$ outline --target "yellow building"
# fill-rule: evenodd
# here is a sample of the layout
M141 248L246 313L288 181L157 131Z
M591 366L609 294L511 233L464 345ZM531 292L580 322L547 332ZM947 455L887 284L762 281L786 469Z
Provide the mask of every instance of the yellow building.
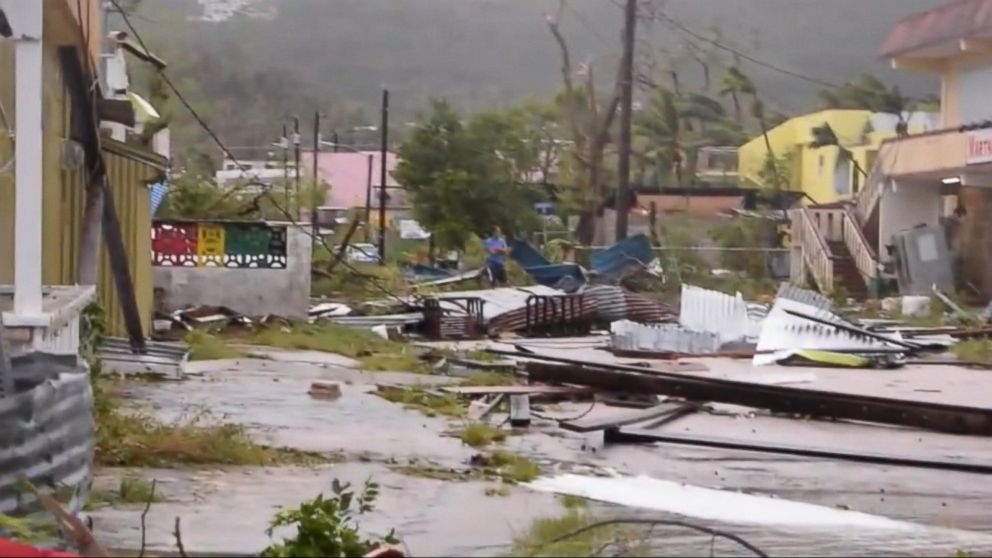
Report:
M43 124L41 132L41 252L34 256L41 262L41 283L47 287L75 285L85 198L85 163L80 145L73 137L73 113L80 108L73 106L69 91L76 86L66 75L64 53L67 48L79 55L85 53L99 61L102 9L100 0L44 0L42 47L41 115ZM108 177L122 232L141 322L146 335L150 330L153 307L153 289L151 273L151 213L149 184L162 178L168 163L166 159L145 149L104 138L102 146ZM0 41L0 105L4 106L8 122L0 121L0 286L15 283L15 205L16 165L3 169L7 161L12 161L15 153L10 126L15 126L15 41ZM102 250L96 295L106 310L111 335L122 336L126 333L106 250ZM84 48L81 37L85 35L90 43ZM83 17L76 13L81 6Z
M768 144L770 144L774 157L786 166L781 176L783 190L802 191L806 196L804 204L824 204L850 199L864 182L864 176L871 168L880 145L883 141L896 135L897 116L862 110L830 109L795 117L768 131L767 143L765 138L759 135L738 149L738 174L741 182L767 187L772 186L762 177L768 156ZM837 137L840 146L811 147L813 129L828 123ZM913 113L908 120L910 133L921 132L935 127L937 116L923 113Z

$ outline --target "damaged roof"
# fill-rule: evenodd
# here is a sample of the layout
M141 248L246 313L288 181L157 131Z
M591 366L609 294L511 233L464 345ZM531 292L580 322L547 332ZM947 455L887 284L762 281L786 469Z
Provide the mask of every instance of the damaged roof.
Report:
M920 12L907 17L896 23L880 51L880 57L889 58L932 47L938 47L947 42L990 34L992 30L992 0L959 0L928 11Z

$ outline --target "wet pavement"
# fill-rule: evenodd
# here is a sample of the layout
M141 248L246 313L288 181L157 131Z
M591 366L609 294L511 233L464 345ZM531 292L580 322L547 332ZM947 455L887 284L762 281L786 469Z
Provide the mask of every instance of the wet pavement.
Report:
M176 515L182 517L185 548L200 552L255 553L268 544L267 522L281 506L294 505L328 489L334 478L360 484L370 476L383 487L377 510L361 523L371 533L395 528L414 555L498 555L537 518L563 512L555 496L517 485L507 497L485 496L488 482L449 482L408 476L392 471L388 465L412 460L437 467L462 469L475 452L447 433L460 423L420 415L372 395L376 384L433 383L444 379L408 374L363 373L325 362L318 364L288 360L245 360L221 363L181 383L129 383L124 393L128 400L167 421L208 409L214 418L244 425L261 443L343 455L347 462L313 468L229 468L202 470L142 470L135 473L158 480L169 501L153 505L147 517L148 548L159 551L175 549L171 532ZM851 509L914 524L908 530L796 527L786 529L771 522L698 520L704 524L718 524L776 555L953 555L958 548L979 554L992 552L991 487L981 475L954 473L669 446L601 445L601 434L578 435L535 424L529 431L508 437L506 448L538 460L547 476L563 473L644 475L680 483L766 495L833 508ZM706 431L723 436L772 435L780 442L854 446L873 452L890 446L919 455L959 455L987 460L992 454L985 440L866 426L773 418L694 415L667 427L677 431ZM141 505L99 509L93 513L97 536L110 547L138 548ZM711 538L678 530L656 529L657 555L709 555ZM342 396L333 400L312 399L306 392L315 379L341 382ZM671 513L603 505L600 515L674 518ZM112 487L127 470L102 470L97 484ZM714 546L717 555L748 555L747 551L725 541ZM562 404L561 416L583 413L589 404ZM600 407L593 414L619 411Z

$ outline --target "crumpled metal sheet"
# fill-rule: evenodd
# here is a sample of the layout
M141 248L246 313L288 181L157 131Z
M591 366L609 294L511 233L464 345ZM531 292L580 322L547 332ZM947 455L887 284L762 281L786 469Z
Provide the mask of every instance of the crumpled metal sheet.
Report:
M588 287L582 291L587 300L591 301L595 305L598 310L598 317L603 320L608 321L622 320L628 317L628 313L625 292L621 287L605 285L595 285Z
M788 299L808 305L823 310L830 310L833 305L832 301L828 298L821 294L807 289L796 287L788 283L782 283L776 295L776 299Z
M676 324L643 324L632 322L628 320L621 320L611 324L612 348L626 350L660 352L673 352L691 354L713 353L719 350L721 343L719 335L711 332L696 332L687 330Z
M764 365L774 363L801 350L843 351L848 350L872 350L887 351L898 347L788 314L786 310L795 311L824 320L851 325L840 317L827 310L785 297L779 297L763 324L753 360L754 365ZM900 338L894 335L895 340Z
M745 340L756 340L760 333L761 319L753 319L748 306L739 292L734 296L720 292L684 284L682 288L679 322L686 330L713 333L717 335L722 343L727 343Z
M35 353L13 359L15 395L0 398L0 514L22 515L40 511L40 507L34 497L20 489L20 479L25 478L41 490L54 491L60 501L68 501L67 512L78 513L88 498L91 485L94 447L93 397L88 371L72 357L59 357Z

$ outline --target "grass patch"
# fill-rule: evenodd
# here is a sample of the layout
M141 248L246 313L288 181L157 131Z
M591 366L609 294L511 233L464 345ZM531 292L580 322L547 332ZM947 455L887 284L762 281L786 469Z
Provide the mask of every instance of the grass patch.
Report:
M327 297L333 299L349 301L364 301L382 299L388 297L382 290L401 295L410 287L405 280L403 271L400 267L393 265L382 266L365 263L349 263L353 270L342 264L337 267L331 277L325 277L315 278L311 284L311 295L317 297Z
M102 380L94 379L94 401L96 428L96 463L103 466L166 467L181 465L271 465L291 464L308 465L326 462L327 458L314 454L287 449L268 448L255 443L241 426L230 424L211 424L206 421L207 416L203 414L171 424L162 423L150 416L139 412L121 411L119 398L110 392Z
M406 388L382 387L375 394L393 403L401 404L408 409L416 410L429 417L445 416L446 417L461 418L465 417L467 412L466 408L454 394L440 394L430 393L421 387L414 386Z
M198 361L242 358L247 356L245 353L230 346L222 339L203 331L193 331L184 339L189 346L189 361Z
M510 487L505 485L499 485L495 486L490 486L485 489L485 495L489 497L507 497L510 495L511 491Z
M320 351L338 354L359 360L363 369L375 371L408 371L426 373L430 371L428 364L418 358L412 346L387 340L370 331L333 324L298 324L288 328L276 326L260 329L251 334L248 341L255 344L287 349Z
M601 520L579 509L572 508L565 511L562 515L538 519L530 526L527 532L514 540L510 556L550 556L581 557L605 555L614 556L648 556L650 549L647 543L646 530L609 526L591 530L555 543L548 544L559 538L595 523Z
M156 484L152 490L153 482L135 477L125 477L120 480L119 488L115 491L94 490L90 495L86 508L90 510L107 505L132 504L145 504L150 501L154 503L169 501L163 492L160 485Z
M21 518L8 516L0 512L0 533L7 537L20 542L28 544L48 543L59 540L60 531L57 525L47 515L43 516Z
M498 428L485 423L473 423L462 430L459 436L462 442L469 446L476 448L484 447L495 442L503 442L506 438L506 433Z
M495 468L496 472L505 482L512 483L523 483L530 482L537 479L541 473L540 467L534 462L527 457L515 454L502 450L497 450L488 455L487 459L490 466Z
M477 361L482 362L496 362L502 359L500 356L483 350L474 350L466 353L466 358Z
M982 339L974 339L960 342L954 345L951 349L954 354L961 360L975 363L988 364L992 363L992 339L984 338Z
M465 381L463 385L474 386L497 386L514 385L518 383L516 375L489 370L487 370L471 373Z
M566 495L559 495L559 499L562 505L567 509L584 509L588 507L588 500L584 498L577 496L565 494Z

